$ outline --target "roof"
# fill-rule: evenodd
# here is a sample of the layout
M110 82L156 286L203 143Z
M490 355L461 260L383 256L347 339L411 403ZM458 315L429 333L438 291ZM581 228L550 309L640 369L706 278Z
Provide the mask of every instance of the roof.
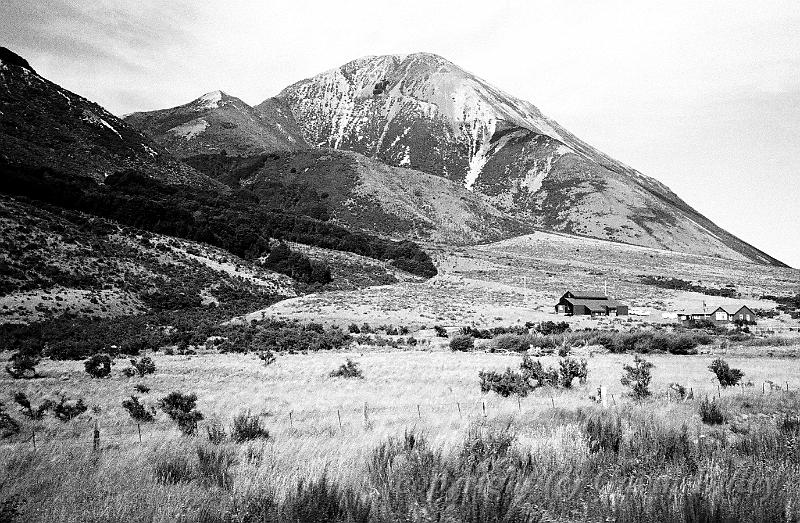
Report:
M579 299L596 300L604 300L609 299L605 294L599 291L589 291L582 290L578 291L568 291L564 294L571 294L575 298Z
M694 316L701 315L710 315L714 314L718 310L724 310L727 314L732 315L736 313L744 307L747 307L744 305L728 304L724 305L712 307L708 307L701 309L692 309L680 312L679 314L684 315L690 315Z
M623 304L615 300L606 298L607 299L589 299L569 298L565 298L573 307L580 305L587 307L590 311L604 311L606 307L615 308L613 307L623 306Z

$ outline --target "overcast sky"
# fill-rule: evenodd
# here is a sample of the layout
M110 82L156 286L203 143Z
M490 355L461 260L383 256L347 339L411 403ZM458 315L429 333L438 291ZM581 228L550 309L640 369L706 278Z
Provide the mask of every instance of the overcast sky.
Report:
M254 105L287 85L360 56L425 51L439 54L511 94L530 101L581 138L614 157L663 182L714 222L793 267L800 267L800 1L571 1L353 1L287 2L119 1L4 0L0 5L0 43L23 55L41 75L102 105L117 114L168 107L185 103L210 90L221 89Z

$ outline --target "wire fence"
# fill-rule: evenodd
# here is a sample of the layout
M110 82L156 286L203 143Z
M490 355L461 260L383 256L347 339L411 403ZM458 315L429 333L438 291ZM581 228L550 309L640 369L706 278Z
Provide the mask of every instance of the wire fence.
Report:
M303 409L285 408L280 415L261 414L269 420L268 426L292 430L327 429L332 436L352 434L354 429L368 429L375 421L386 420L393 422L424 423L446 420L470 423L500 414L523 416L558 408L575 408L575 398L557 395L502 398L498 396L477 401L405 404L401 405L370 405L366 402L358 406ZM60 430L52 428L32 428L5 438L0 446L0 450L28 446L32 449L79 447L96 450L103 448L179 438L184 435L175 422L166 418L148 422L104 423L100 420L76 421ZM742 384L736 386L698 389L688 388L682 393L669 389L655 396L666 403L692 401L703 396L720 398L738 394L758 396L785 393L796 390L788 381L780 384L765 380L760 385ZM588 399L611 409L625 401L600 387L597 395ZM214 426L219 426L220 421L212 419L196 422L193 435L202 436ZM601 397L601 389L606 397Z

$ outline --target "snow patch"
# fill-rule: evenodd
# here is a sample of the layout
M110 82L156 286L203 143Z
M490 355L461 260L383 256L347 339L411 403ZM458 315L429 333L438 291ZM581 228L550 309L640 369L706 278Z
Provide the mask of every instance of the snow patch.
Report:
M95 125L99 125L107 128L117 135L121 140L123 139L119 132L105 120L99 117L95 114L88 110L84 110L83 115L83 120Z
M188 122L170 129L167 131L172 133L177 137L182 137L187 140L191 140L203 132L209 127L209 123L204 118L200 118Z
M218 108L222 100L223 96L223 92L219 90L216 90L203 95L194 102L201 109L211 109Z
M406 146L404 156L400 161L398 165L403 166L411 165L410 152L410 146Z

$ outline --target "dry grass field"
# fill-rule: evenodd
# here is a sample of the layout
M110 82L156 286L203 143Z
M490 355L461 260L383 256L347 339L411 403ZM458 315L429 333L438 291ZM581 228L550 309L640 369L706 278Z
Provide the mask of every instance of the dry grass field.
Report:
M718 395L716 380L706 367L716 354L690 356L652 355L647 358L654 364L651 399L636 407L619 382L623 364L632 362L632 355L597 354L589 358L588 382L570 390L543 388L524 398L480 394L478 371L519 366L520 355L450 352L434 345L418 351L366 351L281 355L267 367L254 355L208 353L188 356L153 355L157 373L141 378L125 378L120 371L127 361L118 360L109 379L92 379L84 372L82 363L43 361L39 368L41 377L31 380L0 379L3 402L9 407L11 394L21 389L35 404L54 396L82 397L90 408L77 419L64 423L48 416L37 422L24 421L22 433L0 451L0 466L5 472L2 501L12 500L25 521L235 521L236 503L259 492L269 492L280 498L296 490L299 479L306 481L324 476L339 484L356 489L368 488L368 465L374 450L391 437L400 438L408 431L426 436L431 447L446 452L457 450L471 431L501 428L517 435L513 446L520 451L544 453L551 459L583 462L588 455L587 438L575 416L577 410L599 408L589 397L603 384L614 397L608 411L631 409L651 415L671 428L686 425L694 444L707 437L737 440L736 426L773 418L782 406L799 404L800 374L797 359L780 357L780 349L773 349L774 357L763 357L764 348L743 350L726 357L731 366L741 368L752 387L722 390L722 400L733 416L727 425L711 428L700 421L697 404L701 397ZM166 483L158 481L154 472L158 460L175 454L192 455L194 447L206 445L205 427L217 421L227 426L234 415L247 409L258 416L270 432L270 439L232 445L231 485L221 488L196 481ZM174 390L197 393L197 407L204 415L196 438L182 436L161 412L153 424L142 423L142 443L121 402L134 393L153 406L157 399ZM348 359L360 363L364 379L330 378L329 373ZM685 401L665 396L672 381L692 388L696 399ZM92 431L96 422L100 432L100 451L92 452ZM151 389L146 395L136 392L133 386L142 382ZM768 380L779 385L779 391L767 385L762 395L762 383ZM37 431L37 450L28 436Z

